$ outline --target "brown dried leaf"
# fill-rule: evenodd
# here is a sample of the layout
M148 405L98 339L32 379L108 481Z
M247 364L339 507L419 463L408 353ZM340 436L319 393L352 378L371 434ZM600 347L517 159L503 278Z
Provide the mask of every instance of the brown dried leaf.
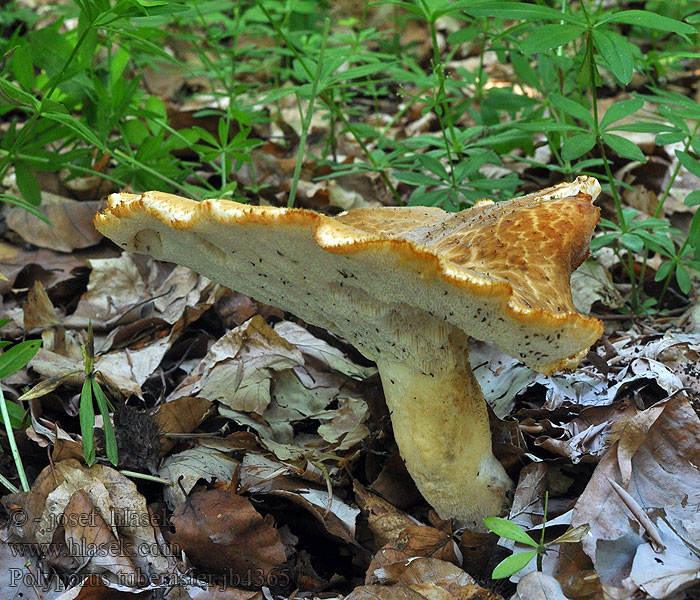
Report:
M405 464L397 450L385 462L380 473L370 487L375 492L385 499L392 505L400 509L406 509L422 501L422 497L406 468ZM374 421L379 421L375 414Z
M211 402L203 398L185 396L163 404L159 407L153 418L160 431L164 436L160 440L161 454L164 455L175 446L176 440L166 438L167 434L178 433L189 433L195 430L207 417L213 406Z
M276 333L260 316L256 315L240 327L228 332L215 343L202 361L190 374L169 396L168 401L183 396L202 396L211 401L217 400L235 410L261 414L268 405L271 399L270 388L273 372L303 365L302 353Z
M374 536L375 546L379 548L397 540L402 532L407 528L417 524L415 520L397 509L391 504L376 494L368 491L355 479L353 486L356 501L367 520L368 526Z
M6 224L26 241L36 246L63 252L71 252L76 249L86 248L98 244L102 238L101 234L97 232L92 224L92 220L95 214L101 207L101 203L96 201L82 202L75 201L45 192L42 196L42 205L38 208L51 222L53 226L48 225L27 211L18 207L14 207L9 210L6 219Z
M393 586L372 585L358 586L348 595L343 600L426 600L425 596L404 584L398 584Z
M416 557L426 557L435 558L449 562L457 566L461 565L462 558L458 548L450 534L432 527L416 525L406 528L395 541L390 542L376 553L367 571L365 583L375 583L375 572L379 569L398 562L402 563Z
M621 463L629 466L629 482L623 486L647 512L653 508L663 509L668 520L680 523L697 538L700 527L700 475L696 465L700 464L700 420L685 396L678 394L654 406L648 416L646 410L638 415L639 425L632 419L629 445L625 441L626 435L624 431L619 442L610 449L598 465L584 492L576 503L572 520L574 526L590 524L590 533L582 541L584 550L591 558L604 584L620 585L627 573L611 569L606 559L599 559L597 549L616 542L619 546L614 551L628 570L640 545L647 546L630 527L631 514L608 481L609 477L621 484L622 480ZM617 449L624 442L628 448L621 456ZM639 434L645 430L647 435L641 440ZM690 539L696 545L700 540ZM623 543L628 536L628 543Z
M123 556L128 557L141 578L171 572L173 567L171 559L160 551L162 539L155 528L144 497L138 492L134 483L110 467L96 464L89 468L82 465L75 459L69 459L47 466L35 480L30 491L4 496L2 502L8 511L23 516L22 520L13 519L13 532L22 541L32 543L48 543L53 541L55 535L61 535L59 524L66 523L66 509L77 491L83 492L119 542ZM130 576L131 571L127 569L126 576Z
M355 535L356 519L360 511L334 495L329 496L328 489L320 489L316 486L288 475L292 469L279 462L248 453L244 458L240 475L242 489L255 493L269 494L285 498L302 507L321 523L328 533L352 545L356 544Z
M170 520L176 529L171 538L172 547L185 552L194 565L204 570L243 576L252 572L254 581L257 575L263 583L274 569L286 561L284 548L277 530L269 519L264 519L253 507L249 500L226 489L214 489L206 491L194 493L176 508Z
M130 581L136 581L138 576L137 570L127 554L120 547L119 542L85 490L79 489L72 494L63 512L63 517L65 541L70 552L82 563L82 567L88 572L95 573L101 573L106 571Z

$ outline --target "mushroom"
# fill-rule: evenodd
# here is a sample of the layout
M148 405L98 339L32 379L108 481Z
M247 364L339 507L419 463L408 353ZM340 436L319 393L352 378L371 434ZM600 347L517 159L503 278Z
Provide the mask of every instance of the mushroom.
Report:
M354 209L332 218L309 210L247 205L225 200L194 201L161 192L111 195L106 209L95 216L95 228L125 249L187 266L217 282L280 308L347 339L378 366L400 453L420 491L442 518L455 518L464 526L483 529L482 517L503 513L512 483L500 462L494 457L486 403L468 362L468 336L487 341L544 374L575 367L603 330L600 321L576 312L570 292L570 274L588 254L588 244L600 213L592 202L601 189L594 177L581 178L505 202L484 201L462 212L450 213L434 207L391 207Z

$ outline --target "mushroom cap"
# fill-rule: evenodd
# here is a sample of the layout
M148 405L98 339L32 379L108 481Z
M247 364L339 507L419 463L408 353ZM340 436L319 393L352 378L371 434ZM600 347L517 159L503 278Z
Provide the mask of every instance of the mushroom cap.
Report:
M451 324L477 339L491 341L503 351L544 373L575 366L602 331L602 322L575 311L570 290L570 274L588 254L588 245L600 213L592 202L601 189L594 177L582 178L502 203L484 202L456 214L432 207L395 207L355 209L333 218L308 210L246 205L226 200L193 201L166 193L111 194L107 208L95 216L95 228L125 249L184 265L224 285L281 308L350 340L370 359L387 352L397 360L423 360L423 355L430 352L431 340L420 340L422 322ZM405 329L418 330L411 343L406 343Z

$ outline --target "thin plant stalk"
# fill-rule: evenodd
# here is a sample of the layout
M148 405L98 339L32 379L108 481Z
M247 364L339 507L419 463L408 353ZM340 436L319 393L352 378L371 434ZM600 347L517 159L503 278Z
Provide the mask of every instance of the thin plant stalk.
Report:
M10 420L9 412L8 412L2 388L0 386L0 413L3 419L10 446L12 456L19 476L23 491L28 492L30 489L21 458L16 443Z
M588 61L590 81L589 86L593 111L593 124L595 129L596 141L603 163L604 168L609 184L622 234L628 233L621 202L607 156L600 129L597 99L595 91L595 83L598 75L593 54L593 46L592 33L588 32L586 59ZM639 303L639 293L634 268L634 260L631 251L627 249L627 264L621 261L630 282L632 295L631 302L633 310L637 310Z
M374 172L378 173L383 182L391 192L398 205L403 203L399 194L396 188L391 182L385 170L380 168L374 157L365 143L332 98L328 96L326 92L321 92L318 96L333 113L336 117L340 119L347 130L353 137L356 142L360 147L363 153L372 166ZM310 78L313 79L314 75L303 60L303 58L296 47L286 35L280 26L273 18L263 3L258 2L258 5L276 32L299 61L302 67Z
M539 546L536 558L537 571L542 572L543 568L543 558L544 552L539 550L545 548L545 530L547 521L548 501L548 490L545 493L545 500L542 527Z
M297 101L300 114L303 118L301 135L299 143L299 147L288 200L287 204L288 208L294 206L295 197L305 153L306 142L314 111L314 103L317 95L318 85L322 75L323 68L323 64L330 25L330 19L327 17L324 22L324 26L316 72L313 78L310 97L306 115L302 115L301 104L301 100L297 93Z

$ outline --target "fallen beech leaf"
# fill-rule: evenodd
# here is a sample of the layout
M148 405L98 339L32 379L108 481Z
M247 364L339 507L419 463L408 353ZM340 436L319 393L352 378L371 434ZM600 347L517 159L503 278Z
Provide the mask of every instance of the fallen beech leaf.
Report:
M138 492L134 483L113 468L97 464L87 468L74 459L68 459L48 466L38 475L30 491L4 496L1 501L8 511L23 516L23 521L13 520L12 531L21 541L31 543L55 543L55 536L61 536L62 524L67 522L68 516L74 518L86 513L81 508L89 501L90 511L95 510L111 534L118 541L120 556L127 557L133 567L113 561L113 573L118 572L117 581L122 575L132 583L135 569L137 585L161 574L173 572L174 563L167 553L163 553L163 543L159 531L155 528L144 497ZM88 532L74 528L70 534L77 539ZM105 533L99 525L97 530L102 540ZM82 557L76 554L76 560L81 561Z
M201 362L178 386L169 396L168 401L183 396L200 396L212 401L218 401L235 410L261 414L271 401L270 389L273 372L303 365L303 359L299 351L276 333L260 316L256 315L241 326L228 332L215 343Z
M26 241L36 246L64 252L69 252L98 244L103 237L95 229L92 222L95 212L100 209L101 203L96 201L80 202L45 192L42 195L42 203L39 209L51 222L51 227L27 211L18 207L14 207L9 210L6 219L6 224Z
M297 348L305 355L315 358L328 367L354 379L361 380L366 379L377 372L376 367L363 367L355 363L338 349L323 340L316 337L305 328L290 321L283 321L276 324L274 328L275 332Z
M451 600L455 598L462 600L501 600L501 596L479 586L471 576L463 570L451 563L434 558L418 557L408 560L389 564L374 571L372 578L385 585L405 585L412 590L419 593L429 600ZM368 586L374 588L377 586Z
M630 579L642 590L653 598L659 599L666 598L697 583L700 579L700 557L695 549L691 548L688 544L696 544L698 540L683 539L667 524L663 520L659 520L658 527L665 547L662 552L655 551L651 544L642 544L637 548L630 573Z
M524 576L517 584L517 591L512 600L567 600L559 583L553 576L537 571L533 571Z
M88 251L75 251L69 255L42 248L35 250L25 250L0 241L0 271L7 277L7 281L0 281L0 294L6 294L13 288L31 288L36 280L40 280L54 301L57 296L73 299L77 289L81 287L79 281L83 276L81 272L87 273L87 259L92 258L101 258L114 257L118 251L108 247L99 247L93 248Z
M329 496L328 489L319 489L313 485L289 475L291 469L282 463L249 453L244 457L240 474L241 488L256 494L269 494L285 498L302 507L321 523L328 533L350 544L356 545L355 535L356 521L360 511L334 495Z
M91 573L101 573L107 571L119 577L123 583L130 581L133 587L137 587L139 574L128 554L120 546L119 542L85 491L80 488L72 494L64 510L63 515L65 541L69 552L74 556L84 570Z
M168 456L163 462L158 472L159 477L172 481L174 485L170 486L164 490L164 498L168 507L172 509L185 500L185 494L189 493L200 479L225 481L229 481L233 478L240 463L236 460L216 449L203 445L193 448L189 448L179 453Z
M393 563L404 563L408 560L417 557L427 557L436 558L460 566L462 561L462 556L456 544L449 533L444 532L432 527L417 525L404 529L395 541L390 542L378 551L374 556L367 571L365 583L369 584L375 582L375 574L377 570Z
M196 587L192 586L187 589L188 596L181 600L265 600L262 592L258 591L244 590L231 587L223 587L220 585L210 585L205 588Z
M343 600L426 600L425 596L418 592L413 590L408 586L404 584L398 584L393 586L371 585L358 586L348 595Z
M586 553L591 557L603 584L621 588L637 555L648 545L632 528L630 511L610 485L608 478L622 482L622 465L629 464L629 481L625 489L648 515L651 509L663 509L668 521L683 523L685 528L691 532L689 542L697 546L700 541L698 533L700 526L700 476L696 465L700 464L700 420L687 399L681 393L640 413L641 426L632 420L632 433L627 437L624 431L616 444L611 447L599 464L574 509L572 525L590 524L591 531L581 542ZM679 578L668 561L663 563L669 568L668 577ZM618 447L629 442L629 450L619 454ZM611 556L615 557L616 570L611 568ZM685 576L694 577L689 571ZM655 524L661 528L661 521Z
M397 540L402 531L411 526L419 524L413 518L400 511L391 504L376 494L368 491L355 479L353 486L356 501L365 516L369 528L374 536L374 540L377 548Z
M200 569L247 577L253 586L265 585L273 570L286 561L285 551L278 531L268 519L264 519L253 507L248 499L226 489L213 489L207 491L194 493L176 508L171 518L175 531L171 537L171 544L177 551L184 550L190 561Z
M185 396L163 404L158 409L153 418L162 434L160 442L161 454L164 455L175 446L176 440L166 438L168 433L189 433L195 430L205 419L213 406L211 402L203 398Z
M135 261L131 254L123 253L120 257L112 259L95 259L87 261L92 269L90 276L87 290L81 297L73 317L79 317L101 323L120 314L133 305L141 305L147 296L147 287Z

